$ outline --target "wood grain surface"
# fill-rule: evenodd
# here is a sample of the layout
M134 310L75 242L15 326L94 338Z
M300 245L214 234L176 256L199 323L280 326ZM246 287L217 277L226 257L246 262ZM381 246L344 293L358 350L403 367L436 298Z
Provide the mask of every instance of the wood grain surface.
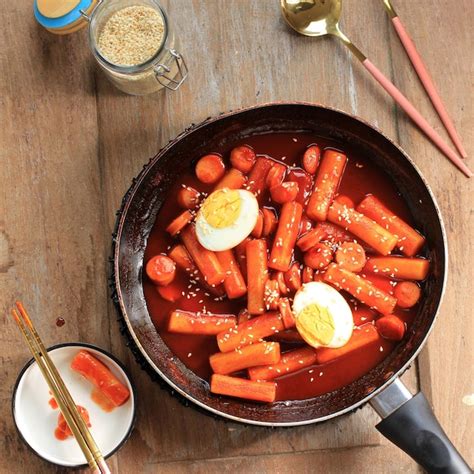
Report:
M378 418L369 407L328 423L294 429L268 430L215 420L183 406L152 382L134 361L121 336L107 289L108 263L115 212L132 179L153 154L188 125L224 111L276 100L299 100L327 104L358 115L383 130L413 157L434 191L445 220L450 252L450 273L444 302L435 328L417 363L403 378L413 392L421 385L450 437L472 465L474 461L473 407L462 403L463 396L474 392L473 253L473 180L467 180L427 140L335 38L309 39L290 32L280 17L278 0L171 0L164 2L191 72L188 80L178 92L142 97L126 96L115 89L97 68L89 52L85 30L67 37L53 36L35 23L30 2L0 0L0 215L0 308L4 315L17 297L22 299L40 325L46 344L85 340L110 350L128 366L139 392L138 423L127 445L109 461L113 472L215 473L420 472L411 459L383 439L373 427ZM394 0L395 6L432 74L471 156L474 149L473 69L472 0ZM423 90L379 0L345 0L342 28L379 68L387 74L447 140L447 135ZM0 319L0 473L40 473L62 471L31 454L16 433L11 414L11 393L17 374L29 357L15 325L5 316ZM55 327L57 316L65 317L66 326Z

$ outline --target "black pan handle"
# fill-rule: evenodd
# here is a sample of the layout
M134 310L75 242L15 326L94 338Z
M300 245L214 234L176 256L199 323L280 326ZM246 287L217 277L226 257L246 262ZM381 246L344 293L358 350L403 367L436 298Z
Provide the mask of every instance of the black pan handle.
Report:
M425 397L421 392L413 396L398 378L392 384L371 400L371 405L383 419L376 427L379 432L409 455L429 473L444 474L472 474L471 469L453 445L440 425Z

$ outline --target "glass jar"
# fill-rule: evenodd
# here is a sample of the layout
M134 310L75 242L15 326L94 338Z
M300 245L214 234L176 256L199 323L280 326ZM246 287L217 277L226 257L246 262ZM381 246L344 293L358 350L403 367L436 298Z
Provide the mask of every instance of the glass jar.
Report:
M178 89L187 77L187 67L181 55L178 51L178 45L167 15L156 0L107 0L99 3L90 17L89 34L90 47L98 63L112 82L121 90L129 94L142 95L155 92L165 87L174 90ZM104 25L114 13L126 7L139 5L153 8L162 17L164 30L161 44L155 54L142 64L127 66L115 64L102 55L97 45L99 36Z
M59 0L35 0L34 5L35 16L39 23L55 34L69 34L89 24L89 45L96 60L109 79L121 90L129 94L138 95L150 94L165 88L173 90L177 90L185 80L188 74L187 66L182 56L179 52L179 46L167 15L157 0L79 0L63 3ZM131 66L115 64L102 54L98 45L100 35L104 26L111 16L124 8L139 6L151 8L161 17L163 25L163 35L160 45L154 54L144 62Z

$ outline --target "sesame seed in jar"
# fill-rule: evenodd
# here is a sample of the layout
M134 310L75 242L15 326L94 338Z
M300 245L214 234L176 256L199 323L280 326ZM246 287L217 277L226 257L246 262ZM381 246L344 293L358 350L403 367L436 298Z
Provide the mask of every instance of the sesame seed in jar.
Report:
M132 66L144 63L154 55L161 45L164 37L164 28L163 19L159 12L153 8L145 6L136 5L121 9L111 15L104 25L98 39L98 46L101 54L109 61L117 65Z

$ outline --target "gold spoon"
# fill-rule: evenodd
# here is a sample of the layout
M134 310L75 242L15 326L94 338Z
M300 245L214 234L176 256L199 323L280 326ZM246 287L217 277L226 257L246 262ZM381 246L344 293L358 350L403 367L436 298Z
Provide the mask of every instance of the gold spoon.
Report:
M340 39L360 61L363 65L420 128L445 155L470 178L473 174L465 164L429 124L420 113L383 73L361 52L341 30L338 23L342 6L342 0L281 0L281 8L284 19L294 30L303 35L316 37L318 36L331 35Z

